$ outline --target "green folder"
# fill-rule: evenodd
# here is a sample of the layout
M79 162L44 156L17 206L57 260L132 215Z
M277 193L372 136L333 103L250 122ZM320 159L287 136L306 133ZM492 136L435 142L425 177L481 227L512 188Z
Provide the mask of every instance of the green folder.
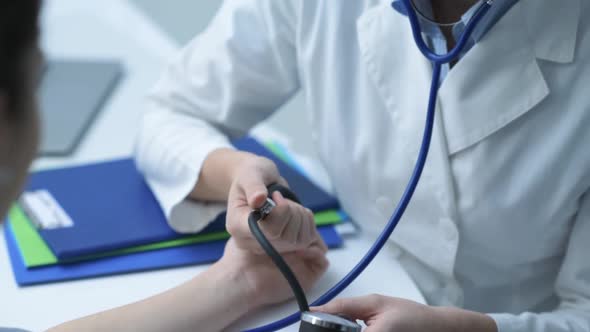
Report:
M183 238L111 251L95 255L86 256L70 261L59 261L46 244L33 225L19 206L15 204L9 211L9 222L17 242L19 250L25 264L28 268L35 267L88 260L111 256L121 255L139 252L193 244L218 240L223 240L229 238L228 232L220 232L204 234L197 234ZM316 225L321 226L335 224L342 221L342 215L336 210L328 210L314 214Z

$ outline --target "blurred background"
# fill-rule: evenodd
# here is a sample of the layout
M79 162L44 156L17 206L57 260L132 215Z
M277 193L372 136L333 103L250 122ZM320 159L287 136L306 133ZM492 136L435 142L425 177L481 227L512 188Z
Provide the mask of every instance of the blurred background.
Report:
M181 45L185 44L206 27L221 5L222 1L208 0L204 1L184 0L173 0L174 6L169 1L153 0L131 0L133 4L143 12L172 39ZM289 137L289 147L296 152L307 155L313 155L314 151L311 139L308 135L306 117L301 115L304 110L305 102L302 94L298 93L269 120L269 125Z
M221 1L174 0L173 2L157 0L104 0L101 5L71 0L45 1L43 32L43 47L49 61L45 76L45 84L41 87L42 115L45 114L41 153L42 158L36 162L37 169L63 165L67 156L67 164L127 156L131 150L136 131L128 125L139 120L144 96L155 83L167 61L175 55L180 48L205 29L221 5ZM276 138L296 154L315 158L313 144L308 134L304 99L299 92L263 124L256 127L263 136ZM70 101L66 109L63 103L64 97ZM121 146L114 149L113 142ZM93 82L94 86L88 86L87 82Z

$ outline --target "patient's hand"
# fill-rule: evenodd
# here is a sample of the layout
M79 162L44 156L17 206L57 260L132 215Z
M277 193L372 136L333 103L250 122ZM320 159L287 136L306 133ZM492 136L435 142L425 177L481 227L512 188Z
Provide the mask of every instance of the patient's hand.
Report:
M228 271L239 271L243 282L239 287L246 287L246 293L249 294L250 310L266 305L278 303L294 297L287 282L269 257L265 254L257 254L250 250L238 247L235 239L231 238L226 246L224 255L218 263L222 268ZM281 254L296 276L303 288L308 289L323 275L329 264L325 256L327 249L322 240L311 244L307 247L297 251Z

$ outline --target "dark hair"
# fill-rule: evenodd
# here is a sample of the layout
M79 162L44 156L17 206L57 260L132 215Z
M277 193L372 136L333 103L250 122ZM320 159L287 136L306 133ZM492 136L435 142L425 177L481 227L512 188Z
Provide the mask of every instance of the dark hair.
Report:
M39 34L38 19L40 8L40 0L0 0L0 92L7 97L9 103L19 102L26 87L27 75L30 71L24 58L36 43Z

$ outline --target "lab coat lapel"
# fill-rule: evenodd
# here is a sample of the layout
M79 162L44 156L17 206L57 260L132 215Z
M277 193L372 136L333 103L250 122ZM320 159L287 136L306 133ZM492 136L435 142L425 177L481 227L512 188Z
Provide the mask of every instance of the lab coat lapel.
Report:
M394 144L401 144L402 155L394 156L401 164L413 164L418 154L424 128L432 71L432 65L423 56L415 46L407 18L392 10L388 4L381 4L371 9L362 15L357 23L359 45L366 69L392 118L391 131L395 140ZM448 153L438 113L434 130L432 144L422 178L413 199L404 216L394 233L393 240L407 251L424 260L426 264L448 277L452 276L456 249L456 245L449 246L442 237L439 227L440 221L453 219L456 213L453 188L450 176ZM409 177L411 169L405 165L396 175L401 178L400 183L404 183ZM391 188L390 197L399 197L404 187Z
M449 158L494 133L532 109L550 93L536 59L565 63L573 60L580 9L580 0L520 0L451 71L441 87L432 144L422 179L404 217L394 233L393 240L406 250L443 275L452 278L458 238L452 234L457 231L456 223L459 219ZM402 163L408 160L414 161L417 155L424 124L432 66L418 51L413 41L407 18L397 13L386 3L371 8L357 20L358 41L366 72L372 81L392 119L391 130L396 141L390 144L403 144L402 154L395 157ZM403 188L392 188L392 197L399 197ZM408 169L403 181L409 177ZM397 170L403 174L405 167Z
M518 2L505 15L451 70L440 88L439 99L449 152L453 154L463 150L491 135L532 109L549 94L549 89L537 62L534 45L528 35L527 30L523 25L525 15L522 3Z

